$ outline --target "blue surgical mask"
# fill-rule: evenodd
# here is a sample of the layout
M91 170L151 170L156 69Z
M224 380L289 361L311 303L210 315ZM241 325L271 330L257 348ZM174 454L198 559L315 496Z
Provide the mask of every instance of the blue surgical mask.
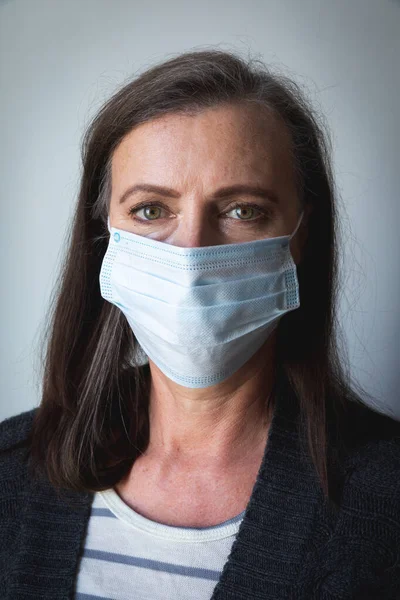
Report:
M283 315L298 308L300 304L296 267L290 252L290 239L295 235L303 216L303 212L292 235L239 243L190 248L175 246L112 227L108 218L108 228L111 235L100 273L100 287L102 297L119 308L124 314L143 351L168 378L181 385L191 388L205 388L225 380L246 363L264 343Z

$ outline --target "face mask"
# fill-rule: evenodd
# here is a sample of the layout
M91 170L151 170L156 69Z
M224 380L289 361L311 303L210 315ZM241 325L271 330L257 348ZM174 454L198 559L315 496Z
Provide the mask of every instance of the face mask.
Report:
M111 235L100 273L101 296L121 309L142 349L167 377L179 384L191 388L204 388L225 380L247 362L264 343L283 315L300 307L296 266L291 255L289 241L296 233L303 216L303 212L292 235L224 245L191 248L175 246L112 227L108 226Z

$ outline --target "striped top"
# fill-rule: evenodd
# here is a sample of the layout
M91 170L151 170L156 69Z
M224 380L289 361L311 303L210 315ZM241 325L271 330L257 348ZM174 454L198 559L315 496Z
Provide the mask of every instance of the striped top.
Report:
M327 398L329 501L322 494L320 482L307 450L307 431L302 425L299 401L283 373L278 376L275 410L261 466L242 521L221 574L208 600L396 600L400 600L400 422L359 403L347 401L345 407L335 398ZM0 423L0 600L67 600L74 599L77 571L80 566L78 593L133 600L143 596L133 586L138 585L140 569L131 565L120 582L116 577L119 565L129 565L131 541L138 533L136 528L116 516L100 519L92 513L93 492L66 490L59 494L45 476L33 479L29 467L32 422L40 407L11 417ZM149 545L153 550L167 543L189 549L190 543L179 543L149 536ZM90 550L125 561L111 563L81 556ZM213 556L210 563L199 568L218 572L224 559ZM162 571L146 570L150 575L145 583L157 579L160 589L165 576ZM171 555L159 562L188 567L185 554L180 563ZM164 600L181 597L184 591L163 589ZM187 600L195 598L199 591L195 585L186 596ZM169 585L189 580L177 576L168 580ZM119 587L128 581L133 589L127 593ZM116 595L109 589L114 578L117 584ZM96 497L96 507L104 509L98 502L103 496ZM148 599L153 600L153 591L149 591ZM208 581L196 577L195 583ZM207 541L207 550L215 548ZM91 579L89 591L84 585ZM204 545L197 543L198 553ZM112 535L105 533L112 526Z
M187 600L209 600L226 562L245 512L216 526L201 528L176 527L158 523L142 516L125 503L115 490L111 488L94 494L83 553L79 563L74 599L79 600L124 600L132 598L136 600L164 600L168 598Z

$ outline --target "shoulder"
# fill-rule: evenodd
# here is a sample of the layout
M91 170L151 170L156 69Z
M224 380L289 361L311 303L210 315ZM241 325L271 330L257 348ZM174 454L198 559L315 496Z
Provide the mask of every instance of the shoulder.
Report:
M23 510L31 496L30 484L27 466L29 450L28 438L36 408L5 419L0 422L0 527L2 542L0 546L0 589L4 590L4 585L13 567L15 559L21 551L21 540L20 535L24 528L23 517Z
M32 426L34 416L38 408L35 408L9 417L0 422L0 454L11 450L15 447L17 447L24 443L28 437Z
M370 487L376 485L377 492L381 487L392 483L397 490L400 482L400 421L385 413L379 412L372 406L353 401L348 403L345 412L341 415L339 423L340 435L345 455L346 470L352 483L360 485L367 483Z
M346 409L346 419L341 423L340 432L345 451L343 465L344 477L339 509L331 525L326 545L320 555L322 559L318 591L321 594L341 589L354 595L342 597L366 598L400 598L400 422L386 414L376 412L372 407L355 404Z
M383 530L387 525L389 518L391 522L391 537L400 543L400 422L387 415L377 413L373 410L367 408L360 411L355 410L355 414L359 414L360 418L359 422L352 422L353 434L353 441L348 440L351 450L346 457L346 476L343 496L344 506L348 505L360 515L364 514L366 519L371 519L381 523Z
M336 536L356 537L366 543L368 539L373 540L387 548L400 550L400 421L385 413L379 412L372 406L352 401L345 405L343 411L338 410L335 422L335 448L338 452L340 467L340 494L338 518L336 525Z
M0 422L0 487L3 494L10 488L9 481L13 482L13 487L18 480L20 485L26 479L27 473L26 467L28 461L30 446L29 441L34 417L37 408L17 414Z
M331 418L331 439L342 469L343 501L349 494L362 495L363 506L368 506L368 499L375 495L380 497L381 501L374 506L384 507L385 503L396 505L400 514L400 421L385 413L381 412L369 405L354 401L350 401L335 413L335 418Z
M345 468L345 478L342 501L345 514L355 522L364 518L369 524L366 530L372 532L374 528L371 524L375 522L375 535L378 531L385 532L386 540L390 537L400 542L400 422L387 414L379 412L373 407L352 402L347 410L346 422L342 425L343 439L346 447ZM387 536L388 517L390 521L390 536ZM382 529L377 528L378 523L382 525Z

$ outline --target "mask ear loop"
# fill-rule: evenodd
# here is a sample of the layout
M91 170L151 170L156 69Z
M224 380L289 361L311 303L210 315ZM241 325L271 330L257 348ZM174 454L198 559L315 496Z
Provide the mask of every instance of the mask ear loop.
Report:
M293 232L290 236L289 239L290 240L294 237L297 232L300 225L302 221L304 214L304 209L301 213L300 217L294 231Z
M107 225L110 235L111 233L110 219L108 215L107 220Z

